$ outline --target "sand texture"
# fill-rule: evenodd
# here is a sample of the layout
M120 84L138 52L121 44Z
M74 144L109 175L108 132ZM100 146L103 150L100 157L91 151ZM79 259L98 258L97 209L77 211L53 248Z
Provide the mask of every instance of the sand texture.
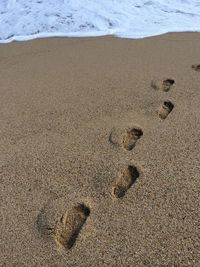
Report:
M129 267L200 267L199 204L200 176L200 33L173 33L141 40L120 39L109 37L74 39L54 38L0 45L0 203L1 207L0 220L0 267L94 267L98 266Z

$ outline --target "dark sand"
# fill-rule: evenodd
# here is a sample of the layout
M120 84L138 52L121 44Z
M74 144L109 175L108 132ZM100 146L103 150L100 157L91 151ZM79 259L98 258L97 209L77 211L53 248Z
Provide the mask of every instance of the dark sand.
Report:
M0 258L0 266L30 267L35 266L46 267L94 267L98 266L153 267L198 267L200 246L199 231L200 126L200 73L190 66L200 63L200 33L177 33L139 40L129 40L110 37L78 39L46 39L0 45L0 180L1 187L0 200L1 209L0 218L0 233L1 237ZM77 236L71 248L59 250L55 240L55 228L66 223L66 234L78 227ZM162 85L162 78L175 80L168 92L150 87L153 79ZM126 185L122 198L115 198L112 193L113 185L119 182ZM129 181L122 180L124 170L133 165L139 173L137 179L129 175ZM79 214L74 216L72 212L80 202L89 209L87 216ZM166 112L167 108L162 106L168 99L174 106L165 119L159 117L158 110ZM126 130L134 127L142 129L143 134L140 138L131 131L127 134ZM61 216L71 209L72 219ZM129 143L130 137L130 150L125 149L123 141ZM69 226L76 222L78 226Z

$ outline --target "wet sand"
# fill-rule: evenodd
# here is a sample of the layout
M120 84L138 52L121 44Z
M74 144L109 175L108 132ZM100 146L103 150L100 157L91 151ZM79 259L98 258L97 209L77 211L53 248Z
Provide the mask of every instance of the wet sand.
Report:
M199 187L200 159L199 153L200 141L200 72L191 65L200 64L200 33L172 33L166 35L138 40L119 39L112 37L73 39L56 38L17 42L0 46L0 182L1 186L0 203L1 207L0 220L1 245L0 250L0 266L30 267L35 266L67 267L122 266L174 267L199 266Z

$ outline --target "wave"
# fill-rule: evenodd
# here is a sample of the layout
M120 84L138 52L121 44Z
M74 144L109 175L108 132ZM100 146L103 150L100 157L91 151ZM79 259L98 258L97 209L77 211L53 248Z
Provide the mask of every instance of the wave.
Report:
M120 37L133 38L140 38L162 34L167 32L190 31L200 31L200 0L154 0L150 1L144 0L75 0L1 0L0 5L0 43L6 43L15 40L22 41L37 38L59 36L78 37L93 36L108 35L112 34Z

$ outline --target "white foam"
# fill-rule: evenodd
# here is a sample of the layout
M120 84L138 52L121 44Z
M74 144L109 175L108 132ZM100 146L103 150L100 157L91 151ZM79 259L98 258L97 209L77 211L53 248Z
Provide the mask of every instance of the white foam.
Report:
M150 1L144 0L69 0L0 0L0 43L6 43L15 40L19 41L54 36L82 37L87 36L96 36L113 34L120 37L139 38L161 34L166 32L189 31L200 31L200 0L154 0Z

